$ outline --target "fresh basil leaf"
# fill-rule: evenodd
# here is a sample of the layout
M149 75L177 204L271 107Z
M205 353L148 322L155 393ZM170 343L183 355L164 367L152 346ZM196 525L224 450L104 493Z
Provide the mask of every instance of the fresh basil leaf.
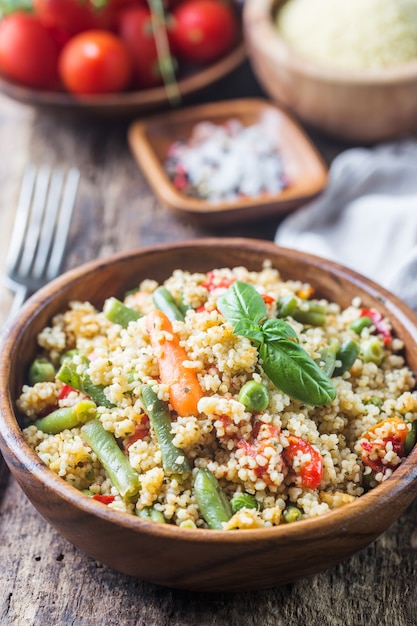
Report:
M241 336L246 337L252 340L255 344L259 345L263 343L264 339L264 335L262 329L259 325L255 324L249 319L243 319L238 321L234 327L234 333Z
M252 321L256 325L266 318L266 306L261 296L252 285L239 281L235 281L227 291L218 298L217 307L227 320L232 324L235 330L237 323L244 319Z
M276 386L289 396L308 405L317 406L331 402L336 396L336 391L330 379L319 367L306 351L298 344L288 339L283 339L275 342L264 342L259 349L259 354L262 361L262 366L266 374Z
M264 337L266 341L273 341L277 340L293 338L298 344L298 337L296 332L291 325L284 321L280 319L267 319L262 326L262 330Z

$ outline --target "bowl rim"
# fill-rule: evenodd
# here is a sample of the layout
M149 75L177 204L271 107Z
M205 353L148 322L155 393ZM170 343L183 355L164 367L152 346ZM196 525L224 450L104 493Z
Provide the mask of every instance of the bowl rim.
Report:
M313 538L325 537L334 527L339 527L342 534L349 532L349 524L372 511L375 517L384 508L400 483L402 492L407 493L408 503L417 496L417 445L390 477L376 488L362 495L353 502L314 518L304 520L299 524L281 524L277 526L255 529L238 529L233 532L209 529L185 529L169 524L156 524L126 513L113 510L86 497L47 467L24 439L14 411L12 399L6 383L8 376L0 374L0 449L7 455L8 449L16 461L38 481L46 491L50 490L63 500L82 512L131 531L190 542L218 543L267 542L274 540L300 541L309 536ZM335 262L311 254L280 246L268 241L246 238L222 238L210 237L198 239L152 245L138 249L115 253L108 257L87 262L63 274L35 293L23 306L17 317L4 327L0 337L0 372L7 371L15 340L26 329L39 307L53 300L56 294L65 290L82 276L92 273L107 265L141 255L157 254L161 252L195 247L247 247L253 249L261 244L266 255L278 252L295 259L302 256L306 263L314 264L322 271L331 272L336 278L345 279L363 289L374 298L382 299L387 307L413 335L417 339L417 314L407 307L399 298L368 278Z
M341 68L315 62L299 53L284 39L275 26L272 16L277 4L283 4L284 0L245 0L243 12L243 24L244 32L259 32L256 45L262 47L266 56L278 59L285 66L291 71L306 76L311 79L343 86L356 85L365 87L380 86L390 86L399 85L417 80L417 59L395 66L384 68L371 68L357 69ZM252 43L255 38L253 33L249 38ZM271 42L275 42L275 47L271 47ZM250 45L248 51L250 57Z
M9 80L5 76L0 76L0 92L12 99L25 103L43 107L56 108L56 110L90 111L95 112L100 109L105 113L109 113L115 109L121 110L125 107L140 112L142 107L147 108L161 105L170 106L167 91L163 85L147 89L126 91L118 93L77 96L64 91L57 91L33 89ZM240 66L245 60L247 55L245 43L243 37L226 55L214 62L178 79L177 83L180 96L185 97L194 94L225 77Z

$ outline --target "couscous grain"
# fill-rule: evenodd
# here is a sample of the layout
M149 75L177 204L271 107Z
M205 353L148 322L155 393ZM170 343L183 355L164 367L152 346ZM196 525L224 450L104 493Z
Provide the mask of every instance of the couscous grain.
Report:
M314 288L299 281L284 280L267 262L259 273L241 267L216 269L206 274L177 270L162 284L170 295L176 315L156 309L152 297L159 285L154 281L146 280L123 300L127 317L120 323L86 302L71 302L67 311L57 315L39 335L39 356L54 364L57 379L24 386L16 404L27 419L24 437L46 465L73 486L113 509L186 528L247 529L272 526L321 515L351 502L389 477L404 459L414 443L417 424L417 396L414 374L404 361L402 341L392 335L389 321L374 310L364 309L358 297L343 311L337 303L314 299ZM102 440L95 445L88 427L92 420L100 426L94 436L105 440L112 452L103 452ZM48 426L57 414L64 426L55 433ZM261 410L249 397L255 390L261 395ZM243 495L244 506L233 510L234 502ZM117 469L112 462L122 451L122 458ZM77 410L83 401L88 411Z

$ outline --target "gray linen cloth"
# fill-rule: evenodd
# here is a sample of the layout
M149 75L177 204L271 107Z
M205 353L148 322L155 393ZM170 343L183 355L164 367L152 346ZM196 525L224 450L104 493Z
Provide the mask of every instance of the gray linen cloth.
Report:
M275 242L279 245L302 250L340 263L372 279L402 299L417 312L417 141L406 140L370 148L351 148L340 154L331 165L328 185L320 196L285 219L276 231Z

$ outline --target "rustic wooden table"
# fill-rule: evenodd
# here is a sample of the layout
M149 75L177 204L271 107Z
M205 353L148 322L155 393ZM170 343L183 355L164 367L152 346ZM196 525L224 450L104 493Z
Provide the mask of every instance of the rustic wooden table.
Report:
M416 569L417 557L417 502L382 537L351 559L328 571L284 587L250 593L222 594L200 594L161 588L120 574L82 554L48 526L31 505L12 478L6 475L0 481L0 623L4 626L88 626L99 625L138 626L216 625L293 626L303 625L338 626L408 626L417 623ZM0 97L0 272L4 271L5 256L10 235L23 168L27 162L75 165L81 169L82 176L64 270L86 261L115 252L160 242L197 238L212 234L244 236L273 239L278 220L232 225L219 231L200 227L180 220L157 201L129 152L126 139L126 122L75 121L56 118ZM245 67L204 99L261 94L249 69ZM328 163L345 146L312 137ZM4 319L12 298L5 288L0 287L0 324Z

